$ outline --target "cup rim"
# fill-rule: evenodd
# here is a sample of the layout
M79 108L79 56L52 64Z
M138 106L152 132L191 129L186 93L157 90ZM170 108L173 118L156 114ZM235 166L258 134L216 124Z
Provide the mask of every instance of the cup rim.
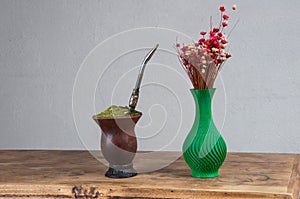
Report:
M99 119L106 120L106 119L108 120L115 119L113 120L118 119L123 119L136 118L140 117L144 114L141 113L139 113L135 115L130 116L132 115L124 116L110 117L97 117L97 115L93 115L92 118L95 119Z

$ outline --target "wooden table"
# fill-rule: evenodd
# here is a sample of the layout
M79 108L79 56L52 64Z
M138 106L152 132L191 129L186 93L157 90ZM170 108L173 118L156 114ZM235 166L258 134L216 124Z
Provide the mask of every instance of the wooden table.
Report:
M190 176L190 171L182 158L163 169L149 173L143 173L133 178L121 179L110 179L103 176L107 166L100 163L86 151L0 151L0 198L35 198L45 198L49 199L58 198L173 198L283 198L299 199L300 176L300 155L292 154L265 154L243 153L229 153L227 158L220 172L221 176L213 179L197 179ZM155 164L167 157L175 155L175 152L160 152L156 158L151 160L144 160L140 161L149 164Z

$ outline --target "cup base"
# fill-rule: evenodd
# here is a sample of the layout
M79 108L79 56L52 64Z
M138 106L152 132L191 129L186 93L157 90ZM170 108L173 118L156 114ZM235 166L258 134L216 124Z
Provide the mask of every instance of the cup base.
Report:
M135 169L133 167L132 162L131 164L125 165L110 165L108 170L105 174L106 177L113 178L127 178L132 177L137 175L137 173Z

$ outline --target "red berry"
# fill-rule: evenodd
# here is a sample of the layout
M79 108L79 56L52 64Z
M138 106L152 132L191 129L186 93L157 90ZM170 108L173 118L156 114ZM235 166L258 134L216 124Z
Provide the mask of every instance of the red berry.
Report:
M219 28L213 28L213 32L219 32Z
M228 53L226 53L226 58L230 58L232 55Z
M205 41L204 37L203 39L202 37L198 42L198 44L203 44Z
M222 26L225 27L228 25L227 22L222 22Z
M229 43L227 41L223 39L222 41L221 39L221 43L224 44Z
M219 43L216 41L213 42L214 47L219 48Z
M205 44L208 45L212 44L211 43L211 41L212 40L209 39L205 40Z
M224 20L228 20L229 18L229 16L225 14L224 13L223 18Z
M220 6L219 10L222 12L226 11L225 10L225 7L224 6Z
M210 39L214 41L215 40L217 40L216 36L211 36L211 38Z
M206 33L207 32L204 31L200 32L200 34L204 36Z

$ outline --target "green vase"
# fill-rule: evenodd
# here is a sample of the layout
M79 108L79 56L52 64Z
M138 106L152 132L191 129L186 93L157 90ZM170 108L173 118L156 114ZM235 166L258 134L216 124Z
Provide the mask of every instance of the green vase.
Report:
M186 162L192 171L192 176L198 178L211 178L219 176L219 169L223 163L226 157L227 149L226 144L224 140L217 129L215 125L212 117L211 104L213 96L215 92L215 88L211 89L201 90L190 89L193 96L195 103L196 110L195 111L195 119L192 127L189 133L184 142L183 147L183 155Z

